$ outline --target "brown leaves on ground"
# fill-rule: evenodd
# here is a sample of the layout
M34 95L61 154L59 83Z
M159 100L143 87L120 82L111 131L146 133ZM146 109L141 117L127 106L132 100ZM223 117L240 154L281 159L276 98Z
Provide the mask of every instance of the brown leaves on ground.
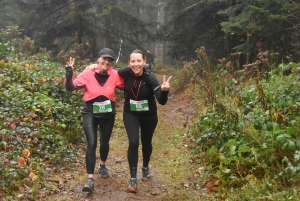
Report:
M29 150L25 148L22 153L23 156L25 157L29 157L30 155L30 151Z
M207 192L213 192L214 190L214 184L213 179L212 181L211 179L207 181L206 184L206 188Z
M18 161L19 165L23 165L25 163L25 159L23 157L19 157Z

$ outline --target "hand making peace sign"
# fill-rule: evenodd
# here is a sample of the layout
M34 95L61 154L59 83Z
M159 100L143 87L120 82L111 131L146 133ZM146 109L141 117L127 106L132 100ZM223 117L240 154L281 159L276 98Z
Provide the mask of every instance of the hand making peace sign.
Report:
M67 61L66 67L72 67L72 70L74 70L75 58L70 57L70 59L68 63Z
M164 91L168 91L170 87L170 83L169 83L172 77L171 75L167 80L166 82L166 77L167 76L163 75L163 82L161 86L161 90Z

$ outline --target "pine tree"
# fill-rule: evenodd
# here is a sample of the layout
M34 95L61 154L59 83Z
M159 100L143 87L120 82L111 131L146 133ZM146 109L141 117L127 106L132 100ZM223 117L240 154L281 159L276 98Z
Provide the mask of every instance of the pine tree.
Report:
M164 40L170 42L169 49L169 53L174 60L179 61L187 61L197 56L195 52L196 49L202 46L206 46L206 51L213 57L218 58L224 56L225 52L224 49L223 36L220 24L223 20L222 16L217 15L218 10L226 8L227 1L213 1L191 0L186 1L174 0L169 0L166 10L167 14L166 24L161 31L159 36Z
M123 40L123 50L137 48L141 47L145 41L153 39L153 35L146 29L152 24L144 22L141 18L140 8L146 10L146 6L143 2L136 0L127 1L115 0L88 0L84 1L66 0L30 0L26 1L20 1L17 5L19 9L23 11L24 15L18 23L27 30L25 34L33 38L36 42L37 46L46 47L51 50L54 50L56 54L62 49L66 51L75 46L81 45L88 54L83 57L97 57L97 52L104 47L109 47L114 50L118 50L120 38Z
M229 20L222 23L222 29L227 35L228 40L231 45L232 51L239 51L248 55L247 62L253 62L256 58L257 53L264 51L270 51L274 53L278 53L283 58L292 56L296 58L299 57L299 34L300 3L296 3L292 1L262 0L251 1L239 1L226 9L219 12L219 14L228 16Z

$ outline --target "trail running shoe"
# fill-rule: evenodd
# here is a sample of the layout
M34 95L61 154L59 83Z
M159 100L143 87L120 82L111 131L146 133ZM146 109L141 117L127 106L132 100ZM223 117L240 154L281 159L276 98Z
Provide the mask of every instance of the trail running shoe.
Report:
M131 178L130 181L129 186L127 190L128 193L137 193L137 179L135 178Z
M106 166L102 166L100 165L98 170L102 178L108 178L109 177L108 168L107 170Z
M149 167L143 167L142 170L142 181L145 182L146 182L150 181L152 176L149 174Z
M92 193L94 190L94 179L92 178L88 178L85 185L84 186L82 190L82 192Z

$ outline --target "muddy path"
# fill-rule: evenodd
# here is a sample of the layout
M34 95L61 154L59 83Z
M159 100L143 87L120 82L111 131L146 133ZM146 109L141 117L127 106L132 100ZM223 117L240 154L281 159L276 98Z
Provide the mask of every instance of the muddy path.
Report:
M193 110L186 96L181 92L177 92L171 90L169 96L169 100L166 106L159 106L159 123L154 134L153 143L153 151L149 167L153 177L151 182L141 182L141 166L142 162L141 153L141 144L139 148L138 183L138 193L132 194L126 192L129 182L129 169L127 159L127 146L128 146L126 133L122 121L122 102L118 103L116 122L110 144L111 148L107 162L107 167L109 170L110 177L106 179L101 178L98 173L99 157L97 159L95 174L95 191L91 194L86 194L81 191L86 179L84 160L84 145L82 145L81 154L81 163L77 163L72 167L67 167L60 170L61 177L64 179L64 187L60 190L58 190L43 200L58 200L95 201L99 200L104 201L112 201L141 200L145 201L156 200L211 200L211 195L205 191L205 182L197 170L200 166L191 162L191 150L188 145L190 140L186 135L186 127L189 122L189 115L191 115ZM97 152L100 149L98 144Z

